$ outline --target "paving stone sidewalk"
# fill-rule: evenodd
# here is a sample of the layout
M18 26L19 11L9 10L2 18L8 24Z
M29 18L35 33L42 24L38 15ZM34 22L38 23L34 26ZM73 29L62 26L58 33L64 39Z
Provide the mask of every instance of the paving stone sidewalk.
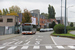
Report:
M22 35L20 34L11 34L7 35L0 35L0 41L3 40L8 39L14 37Z

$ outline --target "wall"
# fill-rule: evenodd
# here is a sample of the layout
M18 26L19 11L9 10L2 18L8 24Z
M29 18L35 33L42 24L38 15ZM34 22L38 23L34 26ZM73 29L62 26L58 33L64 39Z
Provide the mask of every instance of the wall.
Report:
M0 22L0 26L14 26L16 21L16 20L15 16L4 16L0 17L1 18L3 18L3 22ZM12 18L13 20L13 22L7 22L8 17L9 18Z
M5 31L5 27L3 26L1 27L0 25L0 35L4 35Z

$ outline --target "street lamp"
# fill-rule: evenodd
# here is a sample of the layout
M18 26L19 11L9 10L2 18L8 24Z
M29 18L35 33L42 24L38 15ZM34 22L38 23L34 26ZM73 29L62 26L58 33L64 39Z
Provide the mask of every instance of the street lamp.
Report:
M68 8L74 7L74 5L67 7L67 18L68 16Z
M66 4L67 0L65 0L65 24L64 33L66 33Z

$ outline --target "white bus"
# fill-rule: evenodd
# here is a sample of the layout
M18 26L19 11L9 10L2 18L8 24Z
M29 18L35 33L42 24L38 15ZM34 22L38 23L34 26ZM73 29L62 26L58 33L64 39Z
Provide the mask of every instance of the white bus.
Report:
M26 23L22 24L22 34L35 34L36 32L36 25L34 25L30 23Z

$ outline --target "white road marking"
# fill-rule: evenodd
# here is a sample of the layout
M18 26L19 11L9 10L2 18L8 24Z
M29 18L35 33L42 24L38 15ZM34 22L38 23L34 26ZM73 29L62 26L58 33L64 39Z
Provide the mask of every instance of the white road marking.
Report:
M13 44L17 45L15 44L20 44L24 41L19 41Z
M26 40L29 40L33 38L35 36L33 36L28 39Z
M45 46L47 50L48 49L52 49L52 47L50 46Z
M71 49L75 49L75 46L67 46L70 47Z
M12 50L16 48L18 46L13 46L9 48L8 49L8 50Z
M38 40L42 41L42 39L37 39L37 38L34 40Z
M44 37L42 36L37 36L40 37Z
M6 46L2 46L1 48L0 46L0 49L6 48L4 47Z
M16 41L11 41L13 42L10 42L6 45L8 45L15 42Z
M62 46L55 46L59 49L66 49Z
M20 41L19 44L20 44L24 41Z
M29 44L31 42L29 41L25 44Z
M15 44L15 45L19 43L19 41L13 44Z
M11 41L13 42L7 42L2 45L8 45L15 42L16 41Z
M20 49L28 49L29 46L24 46Z
M12 40L18 41L20 39L14 39Z
M40 47L38 46L34 46L33 49L40 49Z
M40 44L40 41L36 41L35 45L36 44Z
M52 37L51 35L51 38L55 45L57 45L57 44Z
M9 42L7 42L2 45L5 45Z
M26 36L21 36L24 38L26 38Z

